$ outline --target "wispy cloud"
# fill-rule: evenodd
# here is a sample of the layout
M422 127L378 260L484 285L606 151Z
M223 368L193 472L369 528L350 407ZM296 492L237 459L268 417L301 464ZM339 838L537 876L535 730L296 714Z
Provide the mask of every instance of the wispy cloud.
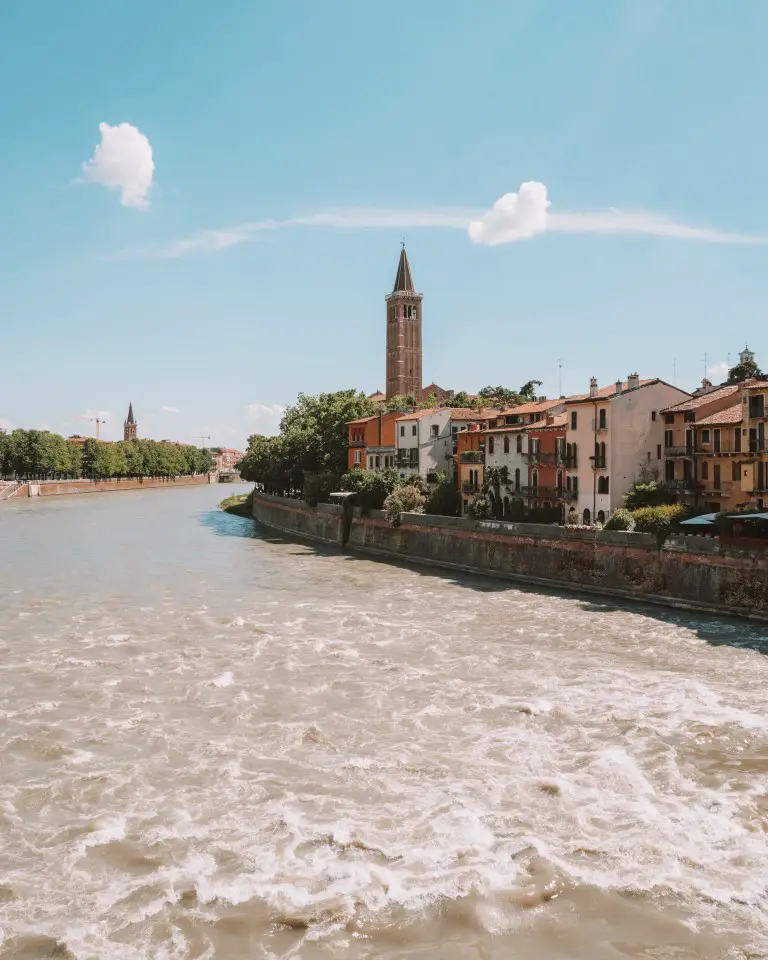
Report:
M177 414L180 412L178 408L174 406L170 406L162 405L160 410L165 413L172 414Z
M11 432L14 428L14 424L8 419L4 417L0 417L0 431Z
M203 230L172 242L119 253L114 259L174 259L189 255L219 251L259 239L272 231L302 228L341 230L391 229L448 229L465 231L473 242L480 245L493 246L530 239L545 234L601 234L651 236L723 244L761 245L768 243L768 235L753 235L682 223L661 214L639 210L622 210L612 207L604 211L588 212L552 212L546 184L528 180L517 191L503 195L486 212L464 208L442 207L409 210L363 207L343 207L328 212L280 219L253 220L228 227Z
M245 406L245 413L247 418L251 423L254 429L266 435L273 435L277 434L280 422L285 412L285 407L278 404L271 404L253 403Z
M95 148L92 158L82 164L83 174L79 182L97 183L113 190L120 191L122 206L146 209L150 206L149 196L154 176L154 166L152 148L147 137L130 123L122 123L112 126L107 123L100 123L99 128L101 137L100 142Z

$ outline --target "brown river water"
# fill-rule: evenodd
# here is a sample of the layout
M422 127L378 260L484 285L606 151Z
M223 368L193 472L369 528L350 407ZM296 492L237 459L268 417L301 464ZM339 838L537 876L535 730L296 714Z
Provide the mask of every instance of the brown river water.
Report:
M232 487L208 486L0 503L0 957L27 960L48 957L115 960L205 958L527 960L742 960L768 957L768 627L629 606L376 562L288 541L214 508Z

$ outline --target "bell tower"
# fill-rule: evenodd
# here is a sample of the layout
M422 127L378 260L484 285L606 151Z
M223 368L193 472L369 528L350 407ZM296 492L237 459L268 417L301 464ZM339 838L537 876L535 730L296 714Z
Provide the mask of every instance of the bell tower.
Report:
M395 281L392 293L386 297L387 321L386 356L386 398L390 399L395 396L413 394L418 403L422 386L422 307L423 295L415 291L407 255L403 243Z
M137 429L138 425L135 420L131 402L129 404L128 416L124 424L124 441L137 440Z

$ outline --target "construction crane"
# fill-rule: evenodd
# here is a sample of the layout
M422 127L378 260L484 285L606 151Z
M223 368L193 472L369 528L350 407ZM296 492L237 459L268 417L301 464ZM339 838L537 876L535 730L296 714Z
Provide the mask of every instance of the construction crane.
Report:
M82 416L80 419L87 420L96 424L96 436L97 442L100 438L100 425L106 423L106 420L95 417Z
M209 436L197 436L199 437L194 437L194 439L199 439L204 441L206 440L210 441L211 437ZM202 449L205 450L206 448L205 444L204 443Z

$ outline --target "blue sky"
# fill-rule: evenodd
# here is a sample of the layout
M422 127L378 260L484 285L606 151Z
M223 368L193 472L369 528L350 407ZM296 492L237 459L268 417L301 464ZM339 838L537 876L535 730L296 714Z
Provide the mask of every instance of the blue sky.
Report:
M222 445L242 446L249 432L274 430L280 410L300 392L384 387L384 295L391 289L402 235L424 303L424 377L456 390L542 379L546 395L557 394L560 357L564 392L584 391L592 374L607 384L632 371L672 380L675 357L678 385L691 388L703 375L749 344L768 366L765 314L768 299L765 99L768 88L768 5L761 0L484 0L390 0L385 4L305 0L280 5L250 0L133 0L129 2L27 0L4 4L0 13L0 117L4 142L0 157L0 327L4 361L0 387L0 423L86 433L94 427L81 416L104 410L103 436L118 437L130 399L144 435L188 440L206 434Z

